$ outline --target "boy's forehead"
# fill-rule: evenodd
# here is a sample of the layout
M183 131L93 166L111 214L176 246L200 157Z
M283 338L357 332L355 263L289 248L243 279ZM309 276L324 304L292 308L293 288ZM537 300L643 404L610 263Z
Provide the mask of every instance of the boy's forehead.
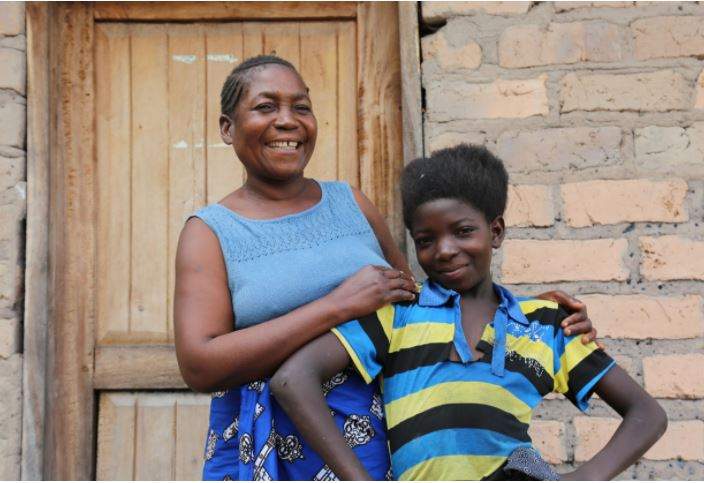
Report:
M432 219L440 219L447 221L454 218L459 219L470 218L485 221L483 213L466 200L458 198L437 198L425 202L418 205L413 214L413 224L426 222Z

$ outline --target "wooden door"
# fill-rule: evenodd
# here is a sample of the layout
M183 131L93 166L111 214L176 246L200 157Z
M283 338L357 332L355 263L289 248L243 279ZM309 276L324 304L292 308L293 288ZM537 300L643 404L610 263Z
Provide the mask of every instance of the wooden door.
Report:
M68 366L54 369L53 387L68 383L70 397L49 402L46 476L58 479L199 479L210 397L188 393L179 374L173 347L172 299L175 249L179 233L187 217L203 205L217 201L242 183L244 173L232 150L219 139L219 93L225 77L244 57L273 52L296 65L310 89L319 128L317 146L306 173L320 179L341 179L363 189L385 213L399 242L402 234L395 181L402 165L397 5L344 3L332 4L257 3L159 4L64 4L53 8L52 36L60 47L51 57L55 59L56 167L52 176L52 214L65 222L51 225L52 254L69 257L55 264L55 345L49 353L49 361L69 361ZM80 258L82 269L58 271ZM91 449L96 430L97 452Z

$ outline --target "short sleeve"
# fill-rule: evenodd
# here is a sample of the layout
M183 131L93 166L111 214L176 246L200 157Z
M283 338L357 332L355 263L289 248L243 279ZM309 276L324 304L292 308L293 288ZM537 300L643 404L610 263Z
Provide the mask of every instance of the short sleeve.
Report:
M577 407L584 412L588 407L588 402L596 385L601 379L615 364L614 360L603 351L598 349L597 345L593 342L586 344L581 343L581 334L566 337L559 323L568 315L561 307L557 314L558 320L554 325L555 329L553 345L554 359L555 391L563 394Z
M362 318L348 322L332 329L333 334L338 338L348 353L356 368L366 383L370 384L382 369L389 349L395 312L393 305L387 305L374 313Z

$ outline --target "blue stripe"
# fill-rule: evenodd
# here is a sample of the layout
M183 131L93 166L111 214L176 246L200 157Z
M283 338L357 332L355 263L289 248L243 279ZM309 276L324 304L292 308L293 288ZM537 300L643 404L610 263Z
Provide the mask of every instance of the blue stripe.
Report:
M527 443L510 438L505 435L488 430L464 428L458 429L453 428L433 432L419 437L399 448L392 456L392 462L394 475L398 476L413 466L431 458L452 455L507 456L519 446L527 446Z
M611 361L611 363L603 370L586 384L579 392L576 397L577 405L580 410L584 412L589 408L588 400L585 400L585 396L601 379L615 364L615 361Z
M358 321L354 320L346 323L337 327L337 329L347 342L354 350L358 358L369 375L373 378L380 372L381 367L376 358L376 349L364 330Z
M491 366L484 362L475 361L466 365L450 362L422 367L392 376L384 379L384 399L386 404L408 395L430 387L426 384L432 380L434 385L449 382L480 382L489 383L500 387L510 392L519 399L531 407L535 406L543 399L530 381L521 374L507 370L503 378L491 374Z

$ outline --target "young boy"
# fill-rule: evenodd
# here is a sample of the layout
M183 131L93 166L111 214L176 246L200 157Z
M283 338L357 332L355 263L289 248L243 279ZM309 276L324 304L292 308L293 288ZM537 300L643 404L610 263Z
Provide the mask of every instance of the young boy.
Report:
M343 325L307 345L287 361L272 379L271 387L279 401L309 443L341 480L370 479L368 474L333 421L321 390L322 382L352 363L367 383L380 376L394 477L414 480L519 479L555 479L559 477L533 450L528 432L532 412L544 396L553 390L563 394L582 411L594 391L624 418L622 424L600 452L572 473L561 475L561 479L611 479L638 459L664 432L667 422L663 408L593 343L584 346L578 338L565 336L559 325L567 314L553 302L519 298L493 282L490 268L493 249L500 248L505 234L504 213L509 179L501 161L482 147L462 145L434 153L429 159L419 159L406 166L402 179L404 221L414 240L418 261L429 277L414 303L386 306L370 316Z

